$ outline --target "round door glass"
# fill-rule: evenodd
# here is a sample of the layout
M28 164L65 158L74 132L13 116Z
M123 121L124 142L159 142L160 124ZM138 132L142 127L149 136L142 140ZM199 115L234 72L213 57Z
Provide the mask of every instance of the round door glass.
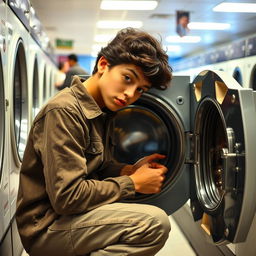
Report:
M53 84L52 81L53 80L52 77L53 76L51 71L50 76L49 84L48 93L49 97L51 97Z
M5 135L4 137L5 127L5 103L4 90L3 71L1 55L0 53L0 183L1 181L2 173L4 154L4 141Z
M28 102L27 79L27 73L25 57L25 52L22 43L19 43L16 57L15 62L13 92L13 98L14 106L13 110L15 138L19 159L22 160L25 148L27 138L28 126Z
M46 101L47 95L47 82L46 71L46 67L44 70L43 86L43 101Z
M229 148L229 143L227 137L227 131L222 113L216 102L210 98L207 98L202 101L198 108L195 120L195 134L199 134L198 153L198 165L196 168L196 181L198 198L205 207L211 210L215 210L220 203L224 195L223 184L223 167L221 155L224 148Z
M256 64L253 69L251 74L250 87L254 90L256 90Z
M237 67L237 69L236 67L233 73L233 76L236 81L242 86L243 85L243 81L241 72L240 68Z
M160 162L168 167L168 171L165 176L165 180L163 188L167 187L173 183L178 177L184 163L185 156L184 141L184 129L180 120L173 109L166 103L149 95L143 95L143 98L140 99L132 105L117 112L115 119L114 140L115 147L114 156L117 161L129 164L133 164L142 157L155 153L166 155L166 158L158 162ZM143 196L138 194L138 196L142 197Z
M38 68L38 64L37 59L35 59L34 66L33 83L33 100L32 115L33 120L39 110L39 81Z

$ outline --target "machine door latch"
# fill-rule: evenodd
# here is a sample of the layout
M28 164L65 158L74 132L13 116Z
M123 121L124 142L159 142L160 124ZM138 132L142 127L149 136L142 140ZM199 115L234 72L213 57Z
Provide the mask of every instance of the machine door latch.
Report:
M240 144L236 143L234 148L236 149L235 152L230 153L228 149L226 148L222 148L221 152L222 164L223 168L222 175L223 189L227 192L237 192L242 190L243 186L243 179L241 178L242 172L244 168L245 154L244 152L239 152Z
M187 156L185 162L187 164L198 164L199 160L198 155L198 150L199 134L191 133L192 132L187 132L185 133L186 137L186 141L187 145L191 145L190 146L186 148L188 148Z

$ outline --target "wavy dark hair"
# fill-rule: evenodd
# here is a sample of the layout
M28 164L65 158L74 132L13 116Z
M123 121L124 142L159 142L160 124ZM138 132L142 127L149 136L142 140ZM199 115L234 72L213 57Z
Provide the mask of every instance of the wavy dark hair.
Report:
M163 90L168 87L172 78L172 69L168 63L168 56L161 46L161 43L149 34L143 31L136 29L131 28L127 28L119 31L116 36L113 40L109 42L107 46L102 48L98 54L94 68L93 73L94 74L98 72L97 65L99 59L103 56L107 59L110 68L117 65L122 64L133 64L140 67L147 78L152 85L152 87Z

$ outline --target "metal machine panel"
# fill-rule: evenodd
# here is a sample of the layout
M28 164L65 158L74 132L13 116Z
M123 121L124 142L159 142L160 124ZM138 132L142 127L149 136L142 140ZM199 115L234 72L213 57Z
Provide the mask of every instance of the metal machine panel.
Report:
M27 31L17 18L16 16L12 14L11 10L7 9L7 36L8 54L7 58L8 62L7 67L7 79L8 89L10 93L9 97L10 107L10 145L11 145L9 154L10 156L10 190L11 212L11 217L14 216L16 209L16 203L19 180L19 173L21 162L25 148L26 140L28 132L28 119L29 115L28 104L28 93L27 70L27 64L28 38L29 35Z
M137 194L134 200L129 200L130 202L141 203L148 203L156 205L160 207L170 214L183 205L187 200L190 194L190 178L189 153L186 146L189 142L189 137L187 133L190 129L189 125L190 121L189 116L189 77L174 77L172 84L166 91L152 90L141 97L138 101L124 109L120 110L115 118L115 143L117 143L116 149L114 154L116 159L122 162L133 163L143 156L158 152L167 156L163 163L168 167L169 171L167 172L165 182L163 187L161 193L148 196Z
M9 110L7 96L8 98L7 81L6 73L7 67L7 58L6 35L6 30L5 26L6 22L6 4L2 1L0 1L0 15L1 19L0 26L0 244L3 239L8 227L10 223L10 211L9 188L9 168L8 170L9 156L8 151L9 141L8 118Z
M200 73L190 86L186 77L175 77L171 87L165 91L153 90L147 93L132 105L119 111L115 119L116 142L115 158L124 162L133 163L141 157L155 152L166 154L167 158L164 163L169 168L162 191L158 194L149 196L137 194L132 202L141 203L150 203L160 207L170 214L183 205L189 190L192 213L195 221L201 220L201 226L210 240L217 244L230 242L236 243L245 241L254 215L256 204L253 196L256 192L254 167L256 163L254 153L256 149L256 138L253 132L256 126L255 105L253 91L241 87L234 78L220 71L215 72L207 70Z

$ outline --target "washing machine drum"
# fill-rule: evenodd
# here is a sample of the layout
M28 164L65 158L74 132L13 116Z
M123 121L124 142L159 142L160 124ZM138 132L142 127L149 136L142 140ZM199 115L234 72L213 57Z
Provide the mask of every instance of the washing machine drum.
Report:
M147 94L133 105L119 111L115 119L115 130L116 146L114 154L117 161L132 163L144 156L157 152L168 155L163 163L168 167L168 171L163 189L155 200L149 196L141 195L136 195L137 202L145 202L139 198L149 198L145 203L152 203L162 208L171 214L169 205L177 202L187 190L188 185L192 212L195 221L201 220L201 227L215 243L230 242L241 242L245 240L253 218L256 204L253 196L256 192L256 174L254 170L256 165L256 159L254 155L256 151L256 138L254 131L256 124L256 117L253 90L243 88L231 77L222 72L203 71L199 74L192 83L185 86L190 89L189 99L184 99L190 102L190 126L188 132L184 127L185 120L181 113L182 105L172 103L177 101L170 101L166 103L160 93ZM183 86L175 83L176 79L167 93L182 96L176 93ZM187 183L178 181L182 179L188 179ZM174 190L176 197L171 196ZM185 173L190 173L186 177Z

